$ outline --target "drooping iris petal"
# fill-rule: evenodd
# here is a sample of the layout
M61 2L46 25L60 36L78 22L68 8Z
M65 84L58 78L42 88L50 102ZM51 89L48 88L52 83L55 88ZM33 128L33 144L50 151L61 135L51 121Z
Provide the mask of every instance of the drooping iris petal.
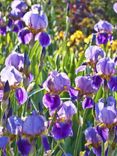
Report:
M113 8L116 13L117 13L117 1L115 4L114 2Z
M35 36L35 40L39 40L40 44L42 47L46 47L50 45L51 40L49 35L45 32L41 32L39 33Z
M29 115L24 122L23 127L23 133L27 134L28 135L33 135L31 136L39 134L45 130L44 119L41 115L33 114L31 115Z
M101 152L102 154L101 149L102 151L101 146L97 147L99 148L95 148L94 146L93 151L95 155L96 156L101 156Z
M43 98L43 103L45 107L50 109L50 111L56 110L60 104L60 97L57 95L52 95L48 93L44 95Z
M54 139L58 140L63 139L65 138L73 135L72 127L72 123L70 122L58 122L53 125L51 133Z
M96 43L99 44L107 44L108 40L108 34L106 33L99 33L97 37Z
M0 34L4 36L6 35L6 26L0 26Z
M93 45L95 46L90 46L86 49L85 54L85 56L87 60L95 62L98 61L99 57L104 57L105 53L100 47Z
M6 128L7 126L7 130L12 134L15 134L16 135L22 132L23 121L18 117L16 116L12 116L8 118Z
M82 105L83 109L92 108L94 105L95 104L92 98L91 97L87 97L83 100Z
M114 76L113 78L112 76L108 82L108 86L111 91L117 91L117 76Z
M70 87L68 91L71 98L72 101L73 99L73 101L77 99L78 99L78 94L79 92L75 89L71 87Z
M63 103L61 107L57 113L60 119L61 118L65 118L67 121L67 119L71 119L73 115L77 113L77 109L75 105L70 101L67 101Z
M109 136L109 129L108 128L104 128L97 126L96 129L98 133L101 137L104 142L106 142Z
M24 55L16 52L12 52L6 59L5 61L5 65L8 66L13 66L17 69L19 70L24 67Z
M42 143L45 151L51 150L50 149L50 147L47 136L43 135L42 138Z
M0 136L0 148L5 148L9 141L9 138L6 136Z
M1 78L1 81L4 82L8 81L10 86L20 83L22 80L22 76L20 72L15 68L12 66L7 66L3 68L0 74Z
M16 20L15 22L14 20L13 31L17 33L22 29L23 29L25 25L23 21L21 20Z
M22 29L18 34L18 36L19 42L20 42L24 44L28 44L33 38L33 34L27 29L26 28Z
M93 83L92 84L95 89L99 89L100 86L102 82L102 80L100 76L95 75L95 76L92 77L93 81Z
M25 103L28 97L27 91L22 87L23 88L17 88L15 91L15 96L19 104L21 105Z
M27 156L28 156L31 150L32 146L28 140L26 139L22 139L20 138L17 142L18 149L20 153L24 156L24 155Z

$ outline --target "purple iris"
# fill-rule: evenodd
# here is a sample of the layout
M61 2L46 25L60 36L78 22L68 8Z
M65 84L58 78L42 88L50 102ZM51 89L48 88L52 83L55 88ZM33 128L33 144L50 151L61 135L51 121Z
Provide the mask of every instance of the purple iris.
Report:
M108 82L108 86L111 91L117 91L117 76L114 76L113 78L112 76Z
M99 59L99 57L104 57L105 53L100 47L93 45L95 46L90 46L86 49L85 54L86 59L90 62L92 63L92 62L96 63Z
M60 104L61 103L60 98L58 95L52 95L48 93L44 95L43 98L43 102L44 106L50 110L51 111L55 111L58 107Z
M72 123L70 121L68 122L57 122L53 125L51 133L54 139L57 140L64 139L65 138L73 135L72 127Z
M22 12L18 9L16 8L12 10L11 11L9 15L9 19L10 18L14 21L19 19L23 16L23 12Z
M12 52L6 59L5 61L5 65L8 66L13 66L18 70L25 68L24 67L24 54L21 54L16 52Z
M96 155L97 156L101 156L101 145L100 144L102 141L101 137L98 133L98 132L95 127L90 127L86 129L85 132L85 137L87 141L87 144L85 145L92 145L93 149L93 151Z
M9 141L9 138L6 136L0 136L0 148L5 148Z
M13 2L12 0L11 7L12 9L16 9L16 8L23 12L25 12L28 7L26 3L24 2L26 1L20 0L14 0Z
M7 122L7 126L6 126L8 131L12 134L16 135L23 132L22 131L23 122L19 117L15 116L12 116L8 118Z
M98 104L95 105L96 114L96 118L99 122L103 123L109 128L115 123L117 122L117 113L115 105L115 100L111 97L112 98L108 98L107 101L107 106L104 106L104 100L100 100L98 103Z
M113 8L116 13L117 13L117 1L115 4L114 2Z
M1 81L4 82L8 81L10 86L13 86L19 84L22 80L22 75L15 67L11 66L7 66L3 68L0 74L1 78Z
M36 135L40 134L41 133L45 130L45 128L44 121L45 123L43 116L39 115L35 113L33 113L33 114L28 116L24 122L23 125L23 133L29 135L33 136Z
M17 88L15 91L15 96L19 104L20 105L24 104L27 100L28 99L28 95L26 90L22 87L21 88Z
M25 25L23 21L21 20L17 20L13 22L13 26L12 30L17 33L23 28L24 28Z
M106 142L108 140L109 136L109 129L107 128L105 128L98 126L97 125L96 129L98 133L101 137L104 142Z
M33 40L33 34L26 28L25 28L21 30L18 35L19 42L24 43L22 44L27 44Z
M108 33L112 32L113 28L113 25L107 21L103 20L101 20L96 24L94 26L94 30L97 32L110 32Z
M109 80L111 76L115 74L116 70L115 69L115 64L113 60L109 58L105 58L107 57L100 59L96 65L96 69L99 75L100 75L104 78L108 80L108 78Z
M107 44L108 40L108 34L104 32L105 33L101 33L97 34L96 43L99 44Z
M100 82L102 81L98 81L99 83L99 85L96 81L95 83L96 76L95 78L95 80L93 76L78 76L75 80L76 89L79 90L80 94L83 95L91 94L92 93L97 92L101 83Z
M83 109L92 108L94 105L95 104L92 98L91 97L87 97L83 100L82 105Z
M42 138L42 142L44 149L46 152L50 150L50 147L47 136L43 135Z
M22 139L20 138L17 142L18 149L20 153L24 156L24 155L27 156L28 156L31 151L32 147L32 146L28 140L27 139L23 139L22 137Z
M67 120L71 119L73 115L77 113L77 109L75 105L70 101L67 101L63 103L61 107L57 113L60 119L61 118L65 118L63 119Z
M25 23L26 27L20 31L18 37L21 43L26 44L27 44L33 40L37 40L39 41L41 46L44 47L46 47L50 45L50 36L45 32L43 31L47 28L48 24L48 20L46 14L41 10L42 11L37 11L37 7L35 7L37 6L33 7L33 9L28 12L23 16L23 20Z
M6 35L6 30L7 32L6 28L6 24L1 14L0 15L0 34L4 36Z
M52 71L45 82L43 84L44 89L45 89L49 92L50 92L54 94L58 94L62 92L62 91L66 91L69 90L70 86L70 80L66 74L64 73L59 73L56 71Z

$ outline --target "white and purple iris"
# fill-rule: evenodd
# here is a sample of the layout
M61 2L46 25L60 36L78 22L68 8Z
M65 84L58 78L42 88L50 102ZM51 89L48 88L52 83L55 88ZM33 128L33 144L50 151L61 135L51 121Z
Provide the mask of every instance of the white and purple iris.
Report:
M107 21L103 20L101 20L96 24L94 26L94 30L97 32L96 41L97 44L107 44L108 41L112 41L113 39L112 33L113 29L113 25Z
M26 27L21 30L18 35L19 41L24 44L27 44L31 42L31 41L35 41L37 40L39 41L41 46L44 47L45 47L49 46L51 41L50 40L50 36L45 31L46 27L47 29L48 24L48 20L46 15L41 8L40 5L36 5L34 6L33 6L31 10L26 13L25 14L22 19L23 19L24 23L25 23Z

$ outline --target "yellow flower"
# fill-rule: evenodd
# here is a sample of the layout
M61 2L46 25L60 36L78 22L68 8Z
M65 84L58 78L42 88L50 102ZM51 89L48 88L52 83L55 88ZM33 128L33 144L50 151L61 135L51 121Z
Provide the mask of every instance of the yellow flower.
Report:
M92 34L90 35L86 38L84 40L85 43L89 44L91 42L92 38Z
M116 51L117 49L117 40L113 41L111 47L112 45L112 51Z

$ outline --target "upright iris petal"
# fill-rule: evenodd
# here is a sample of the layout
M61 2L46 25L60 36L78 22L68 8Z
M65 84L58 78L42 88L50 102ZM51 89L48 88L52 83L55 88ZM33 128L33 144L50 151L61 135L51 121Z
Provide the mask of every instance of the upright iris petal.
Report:
M20 72L15 68L12 66L7 66L3 68L0 74L1 78L1 81L4 82L8 81L10 86L20 83L22 80L22 76Z
M61 107L57 113L60 119L61 118L65 118L67 120L68 118L68 120L72 118L73 115L77 113L77 110L75 105L70 101L67 101L63 103Z
M31 150L32 146L28 140L26 139L22 139L20 138L17 142L18 149L21 154L27 156L28 156Z
M48 24L47 16L43 13L41 14L37 13L39 12L30 11L26 13L23 17L23 21L25 22L26 26L27 26L33 31L38 32L38 30L47 28Z
M17 88L15 92L16 100L17 98L18 103L22 105L23 104L25 103L28 97L27 91L22 87L23 88Z
M28 116L24 122L23 127L23 133L27 134L28 135L33 135L31 136L36 135L37 135L44 131L45 129L45 127L44 122L45 122L43 117L41 115L33 114L29 116Z
M72 127L72 123L70 122L58 122L54 124L52 128L52 132L51 130L52 136L55 137L53 138L57 140L64 139L65 138L73 135Z
M103 58L99 60L96 66L97 71L99 75L100 75L104 78L108 80L111 76L115 74L115 64L113 60L109 58Z
M103 20L100 20L99 22L95 24L94 29L94 30L98 32L102 31L107 32L112 32L113 27L112 24L107 21Z
M87 60L91 61L96 62L98 61L99 57L104 57L105 53L100 47L96 46L91 46L87 48L85 52L85 56Z
M96 84L95 81L94 77L90 76L79 76L75 78L75 81L76 89L79 90L79 91L81 95L84 94L85 95L86 94L90 94L96 92L97 92L97 91L99 88L99 84Z
M55 94L57 94L63 91L69 90L70 86L70 80L66 74L64 73L59 73L56 71L52 71L45 82L43 83L43 87L49 92L51 92Z
M11 7L12 9L16 9L16 8L23 12L25 12L28 7L26 3L24 2L26 1L20 0L14 0L13 2L12 0Z
M5 61L5 65L8 66L13 66L17 69L19 70L24 67L24 55L16 52L12 52L6 59Z
M117 13L117 1L115 4L114 2L113 8L116 13Z

